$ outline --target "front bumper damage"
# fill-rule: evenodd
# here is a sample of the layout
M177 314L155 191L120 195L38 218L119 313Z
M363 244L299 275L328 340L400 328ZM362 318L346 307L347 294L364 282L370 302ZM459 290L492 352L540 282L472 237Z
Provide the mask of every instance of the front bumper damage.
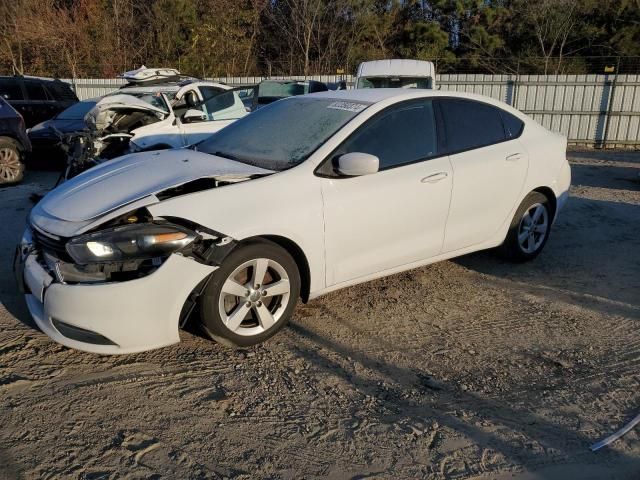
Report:
M14 267L19 285L23 286L28 308L38 327L52 339L68 347L95 353L108 354L134 353L164 346L179 342L179 317L186 300L199 283L218 267L203 264L179 254L171 254L158 269L144 277L126 281L85 284L68 284L57 280L54 274L42 259L42 255L28 228L17 249Z

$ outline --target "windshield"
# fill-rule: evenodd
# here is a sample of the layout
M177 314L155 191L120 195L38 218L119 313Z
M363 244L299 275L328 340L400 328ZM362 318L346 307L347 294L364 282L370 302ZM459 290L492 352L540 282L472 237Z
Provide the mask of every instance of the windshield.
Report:
M294 97L275 102L231 124L197 145L197 150L203 152L236 160L266 169L281 171L301 163L343 126L369 105L368 103L313 97Z
M151 105L167 112L169 111L169 109L165 102L164 98L161 92L137 93L127 93L127 94L131 95L150 104Z
M169 101L173 100L177 91L175 88L168 91L152 90L144 90L137 88L122 88L108 95L113 95L124 94L133 96L153 106L163 110L169 113L169 107L165 101L164 96L166 96Z
M362 77L358 79L357 88L408 88L427 89L432 88L431 77Z
M76 103L70 107L60 113L56 117L56 119L65 120L78 120L83 119L86 114L96 105L97 101L95 100L90 100L86 101L83 101Z

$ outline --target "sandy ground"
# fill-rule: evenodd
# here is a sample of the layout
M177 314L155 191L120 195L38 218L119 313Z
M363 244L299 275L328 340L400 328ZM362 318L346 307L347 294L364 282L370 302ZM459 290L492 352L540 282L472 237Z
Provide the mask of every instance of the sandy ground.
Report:
M0 273L0 477L105 479L110 478L297 478L614 479L640 479L640 426L610 447L593 454L589 445L621 427L640 411L640 209L640 153L571 153L574 178L571 197L542 255L532 264L510 265L486 251L337 292L298 308L290 327L263 346L243 352L233 351L185 331L180 344L148 353L116 357L99 356L74 351L55 344L34 327L13 282L9 260L30 206L29 195L54 181L53 173L30 173L23 185L0 190Z

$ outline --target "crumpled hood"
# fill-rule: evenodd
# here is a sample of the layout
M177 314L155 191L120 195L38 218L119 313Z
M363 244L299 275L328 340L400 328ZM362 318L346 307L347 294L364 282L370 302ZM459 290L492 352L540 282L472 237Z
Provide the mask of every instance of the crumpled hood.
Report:
M95 167L62 184L50 192L39 202L34 211L42 210L48 215L69 222L84 222L97 218L123 206L167 189L201 178L242 178L254 175L263 175L275 172L188 149L171 150L147 152L127 155ZM151 204L159 201L155 197Z
M84 119L88 127L92 130L100 132L108 128L116 119L120 118L121 114L129 114L133 112L138 112L147 113L156 116L159 120L164 118L170 113L162 109L154 106L132 95L122 94L117 94L104 97L85 115Z

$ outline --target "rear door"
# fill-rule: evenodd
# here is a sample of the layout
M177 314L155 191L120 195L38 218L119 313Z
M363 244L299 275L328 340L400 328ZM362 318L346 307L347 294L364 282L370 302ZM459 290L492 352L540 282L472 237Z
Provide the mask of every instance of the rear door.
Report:
M54 102L48 95L41 81L26 79L28 80L24 80L24 84L31 114L31 119L29 120L25 119L28 128L34 125L49 119L53 117L57 113L53 107Z
M47 118L52 118L65 109L62 102L60 102L58 98L56 98L54 88L49 88L46 84L42 83L41 85L45 92L45 97L44 103L46 108L46 112Z
M454 98L443 98L436 101L439 121L443 135L445 153L450 155L454 179L449 215L446 228L443 252L451 252L488 241L510 217L523 188L528 168L528 154L517 137L520 133L515 134L506 127L501 109L489 104L473 100Z

